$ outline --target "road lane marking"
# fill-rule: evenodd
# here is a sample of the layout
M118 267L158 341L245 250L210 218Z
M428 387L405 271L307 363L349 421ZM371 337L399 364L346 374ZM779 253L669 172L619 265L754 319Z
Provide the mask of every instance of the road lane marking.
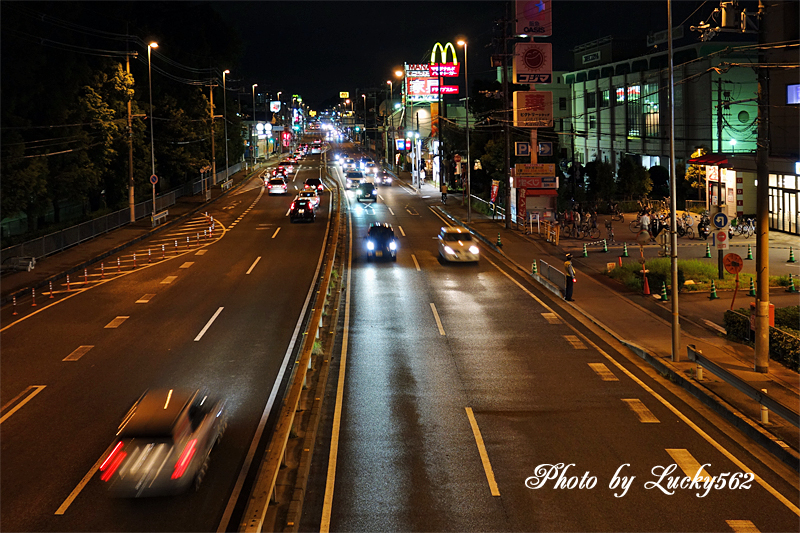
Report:
M10 406L16 403L15 406L0 418L0 424L1 424L45 388L47 386L41 385L29 386L18 395L0 408L0 411L5 411Z
M699 477L704 483L712 480L711 476L704 470L702 465L685 449L665 449L689 479L694 479L696 475L698 476L704 474L703 477Z
M210 327L225 307L219 307L215 313L200 332L194 339L194 341L199 341Z
M171 284L176 278L177 280L177 276L168 276L159 284Z
M195 263L193 262L184 262L179 268L184 269L189 268Z
M548 312L540 314L547 320L549 324L560 324L561 322L560 318L554 313Z
M387 206L387 208L392 216L396 215L395 214L391 208Z
M626 404L638 418L641 423L661 423L658 419L644 404L640 399L622 399Z
M760 533L760 530L754 525L752 521L746 520L726 520L726 522L731 528L733 532L738 533Z
M95 346L92 345L81 345L61 361L77 361L90 350Z
M144 304L149 303L149 301L156 295L154 294L144 294L140 299L135 302L137 304Z
M564 338L571 344L573 348L578 349L588 349L583 343L577 336L573 335L564 335Z
M271 238L273 238L274 239L280 230L282 228L278 227L274 233Z
M398 224L398 228L402 236L405 237L406 235L401 225L400 227Z
M445 332L440 319L434 303L430 303L431 308L440 333L440 335L445 336Z
M497 485L483 439L472 409L471 407L466 407L465 409L476 441L483 466L485 472L492 496L501 496Z
M262 256L258 256L252 264L251 266L246 273L248 275L252 272L258 262L260 261L261 257Z
M589 363L589 365L599 376L603 381L618 381L618 379L608 368L605 364L601 363Z
M129 318L129 316L117 316L117 317L107 324L104 328L105 329L114 329L119 327L123 322Z
M111 452L116 444L116 442L112 442L90 469L55 512L55 515L63 515L71 504L98 470L100 466L105 459Z
M421 271L421 269L417 260L416 256L413 254L411 254L412 259L415 265L417 271Z

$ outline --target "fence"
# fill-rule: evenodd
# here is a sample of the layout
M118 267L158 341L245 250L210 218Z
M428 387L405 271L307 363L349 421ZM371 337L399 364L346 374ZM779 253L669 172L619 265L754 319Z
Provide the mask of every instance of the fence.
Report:
M16 257L33 257L38 259L48 256L122 226L130 222L130 207L109 214L21 244L1 249L0 254L4 260ZM176 204L177 198L199 194L202 190L203 180L201 179L192 183L188 183L169 192L156 197L156 212L160 212L169 207ZM134 219L138 220L153 213L153 199L134 205ZM226 174L224 170L206 178L206 189L225 180ZM233 175L243 167L241 162L230 167L228 175Z
M546 278L562 290L566 290L566 275L558 269L539 259L538 262L539 266L538 273L541 277Z
M474 201L477 200L478 202L484 209L486 214L490 214L494 213L501 218L505 218L505 209L481 198L479 196L471 195L471 199Z

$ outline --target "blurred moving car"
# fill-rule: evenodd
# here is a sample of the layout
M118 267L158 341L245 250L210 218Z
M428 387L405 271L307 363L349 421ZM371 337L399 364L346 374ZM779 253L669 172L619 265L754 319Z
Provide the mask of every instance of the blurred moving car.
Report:
M375 176L379 174L380 169L378 165L373 162L367 162L364 168L364 173L367 175Z
M279 194L286 194L288 191L288 187L286 182L284 178L280 177L273 177L267 182L268 195Z
M357 165L356 161L352 158L346 158L344 159L343 170L346 172L350 170L354 170L353 171L357 170Z
M324 186L322 180L318 178L307 178L304 183L304 189L307 189L311 188L316 189L319 193L324 190Z
M298 220L305 220L313 222L315 219L315 207L312 200L298 197L291 204L289 212L290 221L293 223Z
M479 250L474 241L472 235L468 230L458 227L442 227L438 236L438 244L439 256L448 261L459 262L479 262Z
M391 186L393 181L393 176L384 170L380 173L377 173L374 178L374 183L377 185L382 185Z
M118 441L100 467L102 481L110 483L109 490L113 495L123 497L145 497L180 493L193 486L197 489L206 473L212 448L220 439L226 426L225 400L213 398L200 390L156 389L146 391L130 409L120 425L117 433Z
M279 163L279 167L283 167L288 171L286 172L290 173L294 171L294 162L288 159L285 159Z
M308 189L304 189L299 192L296 197L295 200L303 198L304 199L310 200L314 208L318 207L320 203L320 198L316 189L314 188L310 188Z
M359 185L357 190L356 197L359 202L370 201L377 202L377 190L373 183L368 182L364 182Z
M353 189L359 187L363 181L364 177L362 173L357 171L348 171L345 175L345 181L346 189Z
M387 257L395 261L398 245L392 226L388 223L372 223L368 230L366 239L367 259L368 261L374 258L382 258Z

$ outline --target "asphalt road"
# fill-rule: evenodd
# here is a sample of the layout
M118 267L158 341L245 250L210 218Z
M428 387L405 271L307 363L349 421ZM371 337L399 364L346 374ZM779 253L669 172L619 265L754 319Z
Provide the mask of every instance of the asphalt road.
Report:
M3 316L0 403L3 407L0 530L12 531L214 531L228 523L237 528L237 496L248 496L248 466L260 457L257 446L279 385L319 263L327 221L329 194L324 194L316 224L290 224L286 215L293 196L268 196L260 179L256 178L213 205L214 237L196 242L211 220L201 214L153 241L137 244L137 269L133 269L133 254L122 258L119 275L115 263L88 269L88 283L73 278L69 293L66 286L54 287L55 299L40 295L38 308L30 309L24 317ZM220 445L213 451L209 470L199 491L172 498L127 500L111 499L95 470L106 454L124 414L145 389L156 387L206 387L228 399L229 425ZM319 173L319 155L306 159L289 188ZM81 357L74 351L84 346ZM147 264L148 248L153 262Z
M330 400L315 458L300 531L747 531L797 531L799 523L797 475L765 456L691 398L642 364L619 353L610 339L598 335L483 245L479 265L444 264L438 260L435 234L447 222L430 209L437 199L425 198L402 186L381 187L378 203L365 211L352 202L353 243L350 318L344 325L348 340L333 373L345 372L341 389L332 378L329 397L341 393L341 410ZM362 244L369 222L391 222L401 240L397 262L367 262ZM681 481L699 472L715 477L712 488L680 488ZM614 486L615 476L628 478L628 487Z

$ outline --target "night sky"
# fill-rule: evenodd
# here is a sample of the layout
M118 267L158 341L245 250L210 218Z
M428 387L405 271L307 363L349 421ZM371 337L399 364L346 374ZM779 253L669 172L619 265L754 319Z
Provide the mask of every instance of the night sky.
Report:
M344 91L385 86L396 67L404 63L427 62L426 56L436 42L455 41L458 36L466 36L469 43L469 78L495 79L495 70L490 67L489 58L495 49L491 39L501 35L496 21L502 19L507 4L512 18L514 2L476 0L418 1L296 1L213 2L214 7L228 23L239 31L246 48L240 72L232 72L231 79L241 79L244 88L258 82L259 91L300 95L313 108ZM627 1L589 1L553 0L553 37L540 40L554 44L555 69L572 69L571 48L607 35L644 42L647 30L665 30L667 25L667 4L665 0ZM674 25L681 23L704 2L675 0L673 4ZM694 24L707 17L718 4L707 2L689 21Z

